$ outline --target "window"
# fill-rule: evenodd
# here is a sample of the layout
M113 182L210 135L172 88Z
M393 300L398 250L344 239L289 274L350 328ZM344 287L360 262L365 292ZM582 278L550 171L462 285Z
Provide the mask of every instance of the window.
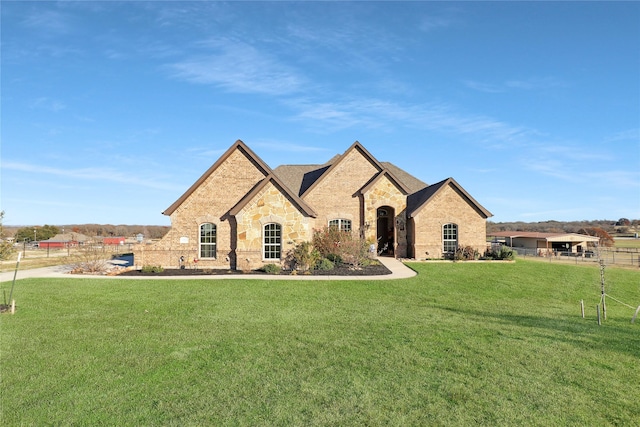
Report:
M206 223L200 226L200 258L216 258L216 224Z
M267 260L272 259L280 259L281 253L281 228L280 224L273 223L269 223L264 226L263 241L263 258Z
M329 221L329 228L334 227L340 230L341 231L346 231L350 232L352 229L352 224L351 220L345 219L335 219Z
M443 227L443 252L448 253L452 253L456 251L458 243L457 228L457 224L445 224Z

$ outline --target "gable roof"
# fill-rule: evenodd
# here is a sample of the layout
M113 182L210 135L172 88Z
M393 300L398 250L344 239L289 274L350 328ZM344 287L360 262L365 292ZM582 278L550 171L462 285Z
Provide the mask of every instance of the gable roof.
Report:
M300 197L304 197L306 195L314 188L340 164L347 156L351 151L356 150L360 152L378 171L382 171L385 168L356 140L343 154L338 157L333 157L337 160L331 163L329 167L323 170L321 174L300 193Z
M327 164L323 165L281 165L274 169L274 173L296 194L299 196L329 168L331 164Z
M492 214L481 205L462 188L454 179L450 177L433 185L426 187L419 191L408 196L407 201L407 213L409 218L413 217L418 214L421 209L440 192L446 187L450 185L460 192L467 202L486 218L493 216Z
M306 203L302 200L294 193L274 174L270 172L270 174L254 186L254 188L245 195L234 207L229 210L228 214L234 216L238 214L246 205L252 199L270 182L274 184L300 211L308 216L317 217L316 212Z
M337 154L327 162L323 164L291 165L280 165L274 169L274 173L295 193L300 197L321 177L325 174L329 168L340 160L344 155ZM377 163L382 169L379 174L385 171L392 176L397 185L407 194L414 193L428 186L427 184L390 162L379 162L372 156L358 143L367 155Z
M200 178L177 200L162 213L165 215L171 215L196 189L222 164L237 150L241 152L266 176L272 173L270 167L261 159L247 146L241 140L237 140Z
M384 177L386 177L405 195L409 194L410 192L409 188L400 181L395 175L385 168L374 176L371 180L362 187L357 193L362 194L366 193L370 189L378 182Z
M408 193L413 193L418 191L428 186L428 184L422 181L404 170L389 162L379 162L388 170L401 182L409 189Z

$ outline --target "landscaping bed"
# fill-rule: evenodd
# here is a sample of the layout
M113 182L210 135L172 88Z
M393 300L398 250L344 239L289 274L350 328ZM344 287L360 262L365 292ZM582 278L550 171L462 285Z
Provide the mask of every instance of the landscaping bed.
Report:
M120 273L119 276L180 276L203 275L214 275L219 276L268 274L260 270L252 270L248 271L224 269L164 269L163 271L157 272L144 272L141 270L131 270ZM312 270L307 272L297 271L293 273L290 271L284 270L276 275L290 275L294 274L299 275L326 276L365 276L384 275L391 274L390 270L380 263L372 265L364 266L356 269L346 265L336 267L330 270Z

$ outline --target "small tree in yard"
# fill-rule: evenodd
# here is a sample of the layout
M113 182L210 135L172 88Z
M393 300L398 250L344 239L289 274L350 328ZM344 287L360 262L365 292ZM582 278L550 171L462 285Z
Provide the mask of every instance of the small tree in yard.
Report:
M73 265L72 272L80 274L81 273L101 273L106 271L108 267L108 259L104 251L97 247L90 245L80 246L77 256L76 254L76 261Z
M613 238L608 232L603 229L599 227L586 227L588 228L583 228L578 231L579 234L585 234L591 236L595 236L600 239L599 246L604 247L613 247L615 242Z
M14 250L13 244L11 242L5 241L4 237L3 222L4 217L5 213L4 211L0 211L0 260L5 260L9 258L13 254Z

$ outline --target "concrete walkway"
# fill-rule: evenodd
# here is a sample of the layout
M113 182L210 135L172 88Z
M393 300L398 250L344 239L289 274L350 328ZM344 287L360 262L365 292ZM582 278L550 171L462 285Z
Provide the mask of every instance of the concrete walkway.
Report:
M391 271L391 274L385 275L366 276L298 275L284 275L254 274L246 275L238 274L226 275L160 276L151 277L149 276L115 276L93 275L76 275L68 274L71 268L65 265L17 271L16 280L28 278L55 278L78 279L125 279L129 280L152 279L156 278L166 280L181 280L204 279L212 280L227 279L256 280L254 279L269 280L381 280L403 279L415 276L416 272L405 265L400 261L394 258L386 257L378 257L377 259ZM14 277L14 270L0 273L0 282L12 281Z

